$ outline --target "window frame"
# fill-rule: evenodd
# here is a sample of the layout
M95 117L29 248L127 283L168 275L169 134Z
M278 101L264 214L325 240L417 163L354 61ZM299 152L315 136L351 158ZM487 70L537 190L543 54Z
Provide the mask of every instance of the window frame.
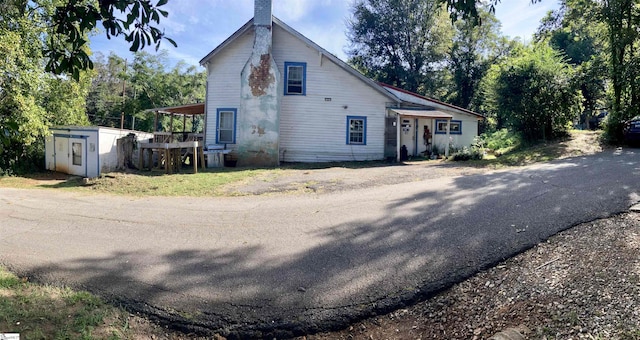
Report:
M82 166L83 164L83 143L77 142L72 142L71 150L72 158L72 165L75 166Z
M450 134L453 135L461 135L462 133L462 121L460 120L450 120ZM446 120L440 119L436 119L435 124L435 134L446 134L446 125L444 129L440 129L439 124L443 122L445 123L448 121ZM457 124L459 127L457 131L452 130L454 124Z
M216 108L216 144L236 144L236 138L237 116L237 108ZM222 130L220 124L221 114L227 112L232 113L233 122L233 126L231 130L232 134L232 137L230 141L225 141L221 140L220 134ZM223 130L228 130L227 128Z
M285 62L284 65L285 74L284 85L284 95L302 96L306 96L306 81L307 75L306 77L307 63L305 62ZM302 69L301 89L301 93L293 92L289 92L289 67L301 67Z
M346 116L346 145L367 145L367 116ZM352 133L358 131L351 131L351 120L361 120L363 125L362 130L362 142L352 142L351 139Z

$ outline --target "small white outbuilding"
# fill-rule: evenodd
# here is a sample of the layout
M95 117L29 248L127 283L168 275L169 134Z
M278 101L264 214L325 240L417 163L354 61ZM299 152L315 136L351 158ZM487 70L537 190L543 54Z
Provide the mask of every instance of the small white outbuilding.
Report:
M57 126L49 129L51 133L45 140L45 155L46 169L79 176L91 178L97 177L104 173L116 170L118 163L118 155L117 140L130 134L134 134L136 141L147 141L153 137L152 133L97 126Z

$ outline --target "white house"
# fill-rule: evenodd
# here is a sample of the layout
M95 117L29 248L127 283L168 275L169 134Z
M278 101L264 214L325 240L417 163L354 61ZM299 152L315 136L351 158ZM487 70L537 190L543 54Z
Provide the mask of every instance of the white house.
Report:
M153 134L144 132L118 129L95 126L59 126L50 128L51 135L45 137L45 163L46 169L84 177L94 178L104 173L116 170L118 159L117 140L130 134L135 134L138 141L153 138Z
M230 149L240 165L254 165L273 166L283 162L310 162L378 160L390 157L400 158L401 145L406 146L409 155L418 155L434 144L441 150L448 149L450 139L457 146L469 145L478 131L478 121L484 118L479 114L371 80L273 16L271 0L256 0L254 17L200 61L207 71L205 143Z

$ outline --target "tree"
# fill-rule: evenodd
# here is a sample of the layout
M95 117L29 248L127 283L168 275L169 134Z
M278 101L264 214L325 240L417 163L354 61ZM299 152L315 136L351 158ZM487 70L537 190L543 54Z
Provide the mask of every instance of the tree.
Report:
M128 77L125 72L126 64L126 60L112 53L106 57L100 53L95 56L93 75L91 82L91 89L88 94L86 106L86 112L92 124L104 126L119 127L125 98L123 96L123 86Z
M154 25L159 24L161 17L167 17L169 13L161 9L169 0L159 0L155 5L149 0L99 0L97 7L94 1L66 0L56 6L52 15L48 16L52 30L48 37L44 53L47 58L46 70L57 74L66 73L71 74L77 81L80 71L93 68L93 64L87 52L88 41L85 36L97 27L101 22L108 38L124 35L125 40L131 44L130 50L134 52L154 43L157 51L163 39L176 46L173 40L165 36L164 32ZM39 11L39 1L25 2L29 11ZM116 16L118 13L126 18L122 19Z
M446 101L464 108L478 110L478 107L472 107L473 102L480 82L484 77L490 66L496 63L511 50L511 42L505 38L501 37L499 32L500 24L496 18L487 10L481 10L479 14L482 24L477 26L472 19L457 20L454 25L456 30L453 39L453 43L448 53L448 65L447 69L451 74L451 92L446 96Z
M180 105L204 101L206 75L204 71L200 71L194 66L187 67L182 61L169 69L166 51L161 51L158 55L153 55L143 52L136 53L133 61L128 61L114 54L110 54L106 61L104 56L97 56L95 66L95 75L87 102L87 112L93 123L108 126L119 126L123 110L126 117L124 127L131 128L135 118L135 128L139 130L154 131L154 115L147 110L154 108ZM175 122L177 128L182 128L181 122ZM125 81L127 86L122 86Z
M84 99L88 85L87 76L84 72L78 72L79 82L67 77L55 76L45 72L42 51L41 39L47 32L42 16L37 12L24 11L19 1L0 2L0 56L0 111L0 173L15 172L43 162L35 160L42 155L43 137L51 124L73 124L86 122L84 115ZM52 1L46 5L53 5Z
M580 111L580 97L578 92L571 86L572 70L559 53L545 44L539 44L532 47L523 49L514 56L491 68L483 85L486 91L487 103L498 128L506 127L521 133L525 140L532 141L548 139L563 133Z
M549 13L542 21L535 38L537 42L544 42L563 54L567 58L567 62L575 68L574 84L580 89L583 99L584 113L581 118L583 124L588 124L590 118L603 108L609 106L605 103L606 95L607 70L606 63L606 49L603 39L606 34L606 28L603 23L593 19L597 13L597 8L595 3L591 1L575 0L564 0L560 9Z
M601 19L606 24L609 52L610 76L612 91L612 111L607 123L607 133L612 140L622 140L623 121L640 113L640 80L638 68L640 64L636 52L639 44L640 16L637 0L604 0L601 4Z
M348 53L350 63L373 79L413 91L431 94L435 93L442 66L453 31L443 6L436 0L357 0L352 6L353 15L347 24L347 36L351 47Z

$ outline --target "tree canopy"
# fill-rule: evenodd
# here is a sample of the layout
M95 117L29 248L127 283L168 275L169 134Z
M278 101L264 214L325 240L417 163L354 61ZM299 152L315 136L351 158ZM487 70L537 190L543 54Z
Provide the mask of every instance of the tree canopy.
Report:
M359 0L353 3L353 17L347 22L347 36L350 46L348 53L350 63L370 77L380 81L412 91L433 91L447 50L446 43L451 41L453 31L445 10L440 2L426 0Z
M580 97L577 91L571 85L573 69L563 59L560 53L545 45L537 45L526 48L521 48L513 57L491 67L488 75L484 81L485 99L490 117L495 119L497 128L506 127L521 133L526 140L532 141L549 139L565 131L570 125L580 110Z

